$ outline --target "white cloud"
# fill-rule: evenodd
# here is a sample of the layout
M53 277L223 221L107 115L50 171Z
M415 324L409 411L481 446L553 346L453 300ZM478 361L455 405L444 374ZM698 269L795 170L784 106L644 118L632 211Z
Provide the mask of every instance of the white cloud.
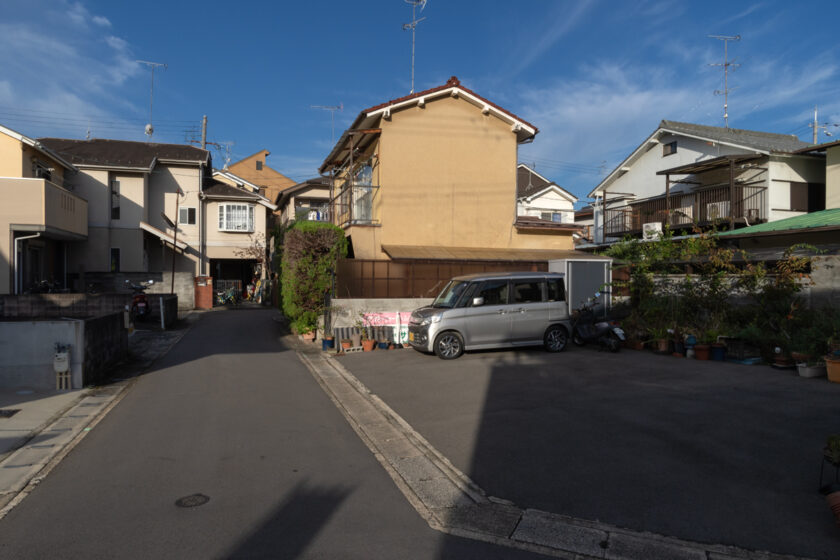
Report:
M93 16L92 21L97 25L103 27L111 27L111 23L109 19L103 16Z

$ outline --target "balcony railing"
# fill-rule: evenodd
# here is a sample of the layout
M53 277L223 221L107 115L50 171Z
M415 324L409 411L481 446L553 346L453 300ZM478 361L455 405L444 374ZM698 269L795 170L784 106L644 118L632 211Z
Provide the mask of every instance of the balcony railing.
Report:
M335 224L341 227L351 225L373 225L378 223L373 214L373 201L379 189L378 185L345 185L334 199L334 204L336 220Z
M673 229L684 229L697 225L702 227L729 221L731 208L733 217L737 220L745 220L750 225L767 221L766 187L744 186L734 186L734 200L731 200L729 185L698 189L690 193L675 193L670 196L670 213L665 196L656 197L633 203L626 207L606 210L604 225L605 236L617 237L642 233L644 224L651 223L667 224Z

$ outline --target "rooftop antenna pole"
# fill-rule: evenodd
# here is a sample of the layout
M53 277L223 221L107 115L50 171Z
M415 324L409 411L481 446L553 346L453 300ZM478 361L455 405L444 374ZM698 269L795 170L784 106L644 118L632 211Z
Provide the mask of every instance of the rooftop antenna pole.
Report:
M722 66L724 70L724 89L714 91L715 95L724 95L724 115L725 127L728 128L728 93L731 91L728 87L728 72L730 67L735 68L741 66L738 64L732 63L728 61L728 41L740 41L740 35L732 36L710 35L707 37L722 40L724 43L724 62L710 64L710 66Z
M417 24L426 19L425 17L418 19L416 17L416 9L419 5L421 13L425 7L427 0L403 0L412 6L412 21L402 26L402 30L411 30L412 36L411 70L411 87L410 94L415 93L414 83L415 79L415 37Z
M337 106L317 105L311 105L310 108L317 109L321 109L325 110L330 111L331 115L331 144L335 144L334 133L334 116L336 111L343 111L343 103L341 103Z
M167 64L140 60L136 60L137 63L146 65L151 68L151 79L150 102L150 115L149 122L145 128L145 133L151 141L154 130L152 125L153 103L154 79L154 72L156 67L163 67L165 71L167 68Z

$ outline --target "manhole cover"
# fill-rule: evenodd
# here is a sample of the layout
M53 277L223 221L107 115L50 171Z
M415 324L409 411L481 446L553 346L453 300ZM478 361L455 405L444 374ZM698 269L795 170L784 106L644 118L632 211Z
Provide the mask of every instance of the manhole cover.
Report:
M11 417L20 411L20 409L0 409L0 418L9 418Z
M211 499L207 496L199 493L183 497L176 500L175 505L179 507L187 508L200 506L205 504Z

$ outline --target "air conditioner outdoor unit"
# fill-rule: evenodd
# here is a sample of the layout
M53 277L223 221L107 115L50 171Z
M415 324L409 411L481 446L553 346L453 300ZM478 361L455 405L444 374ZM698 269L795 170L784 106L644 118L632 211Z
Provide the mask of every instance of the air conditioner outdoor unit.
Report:
M660 238L662 233L662 226L661 222L643 223L643 240L654 240Z

